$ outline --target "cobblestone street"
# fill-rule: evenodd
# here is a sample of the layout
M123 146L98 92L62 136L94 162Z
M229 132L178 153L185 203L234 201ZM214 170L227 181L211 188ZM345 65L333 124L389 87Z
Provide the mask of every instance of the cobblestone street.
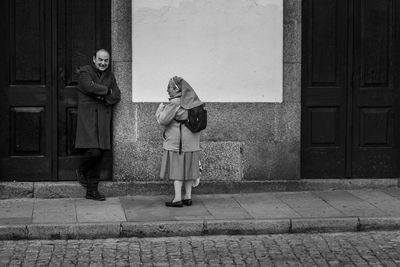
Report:
M396 266L400 265L400 231L394 232L370 232L319 234L296 234L274 235L244 236L215 236L193 237L152 238L133 238L82 240L34 240L0 241L0 266L164 266Z

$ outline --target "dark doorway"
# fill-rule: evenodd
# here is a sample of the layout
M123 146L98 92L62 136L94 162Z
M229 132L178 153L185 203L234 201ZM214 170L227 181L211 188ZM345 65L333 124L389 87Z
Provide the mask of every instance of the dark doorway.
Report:
M398 107L399 83L399 53L400 49L399 36L400 26L399 22L400 8L399 1L393 0L303 0L302 83L302 178L380 178L399 177L399 111Z
M77 70L80 66L89 64L94 50L101 47L111 50L111 0L65 0L61 1L53 0L7 0L1 2L1 28L6 37L0 44L3 55L0 59L0 180L34 181L49 180L74 180L74 171L81 157L81 152L74 149L76 118L76 106ZM111 155L107 153L102 174L103 180L111 177Z

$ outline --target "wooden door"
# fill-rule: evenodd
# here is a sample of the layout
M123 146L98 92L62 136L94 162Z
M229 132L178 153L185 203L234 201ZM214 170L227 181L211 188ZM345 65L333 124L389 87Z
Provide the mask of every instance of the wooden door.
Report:
M4 37L0 43L2 54L0 60L0 180L52 180L52 161L54 157L53 121L55 112L54 93L54 83L52 71L54 67L52 55L53 51L52 26L52 11L51 0L32 0L28 1L18 0L9 1L5 0L0 5L2 33Z
M21 181L64 180L75 179L74 172L81 158L82 152L74 149L76 122L76 98L77 78L76 71L79 66L90 64L94 50L101 47L110 50L111 22L111 0L28 0L6 0L0 2L0 27L5 37L0 44L0 49L4 52L0 58L0 181L16 180ZM107 153L103 164L102 179L111 178L111 154Z
M396 114L396 102L399 91L399 85L394 83L394 75L400 75L394 71L394 49L400 50L399 43L394 41L394 12L399 9L394 9L395 0L359 0L355 2L354 13L356 18L354 22L354 38L352 105L353 117L352 152L352 177L398 177L398 169L399 161L397 144L399 140L395 132L398 127L398 111Z
M399 67L399 43L398 39L399 25L399 1L389 0L376 1L370 0L304 0L303 5L303 27L302 106L302 178L366 178L375 177L379 178L398 177L399 173L398 164L398 119L399 115L398 104L399 83L395 74Z

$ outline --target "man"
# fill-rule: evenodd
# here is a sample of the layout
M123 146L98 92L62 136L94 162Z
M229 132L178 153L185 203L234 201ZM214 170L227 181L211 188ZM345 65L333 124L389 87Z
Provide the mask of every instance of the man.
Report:
M110 69L110 55L108 51L104 49L98 49L93 56L93 63L80 68L79 76L78 99L78 110L77 127L75 147L78 149L84 149L85 151L82 163L76 171L77 179L80 184L86 188L86 198L100 201L105 200L105 196L99 193L98 189L98 185L100 178L100 163L102 159L104 150L111 150L111 122L113 105L119 102L121 93L118 87L114 76Z

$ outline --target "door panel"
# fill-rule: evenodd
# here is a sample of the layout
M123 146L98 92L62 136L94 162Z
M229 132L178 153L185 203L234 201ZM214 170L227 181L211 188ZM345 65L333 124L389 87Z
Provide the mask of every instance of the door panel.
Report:
M303 42L302 99L302 178L332 178L341 177L362 178L377 177L381 178L398 177L398 130L399 124L398 97L399 85L394 75L399 54L399 42L395 30L400 27L394 22L398 21L399 5L395 0L344 0L330 1L304 0L303 5L303 34L305 38ZM335 89L323 90L334 83L338 85ZM323 27L327 32L315 30L315 27Z
M303 2L303 17L310 18L303 22L307 24L303 29L303 37L307 45L303 45L303 59L305 63L303 69L302 84L302 129L308 133L302 136L302 171L313 177L340 177L344 175L345 167L345 140L346 118L346 64L344 55L347 50L346 36L347 20L340 17L347 12L345 1L327 0L329 1L311 0Z
M396 95L394 91L393 74L393 36L392 32L393 22L393 0L382 0L378 1L368 0L357 0L355 9L357 20L355 20L354 43L353 110L354 128L352 146L352 177L396 177L398 173L397 166L398 159L394 139L394 115Z
M0 180L51 180L51 159L53 155L52 151L51 134L52 83L51 78L51 9L50 0L14 1L8 0L1 3L2 14L1 23L4 27L3 33L7 36L1 43L1 50L6 52L2 55L3 60L0 65L2 75L0 84L1 98L1 106L0 137L1 141L0 154Z

